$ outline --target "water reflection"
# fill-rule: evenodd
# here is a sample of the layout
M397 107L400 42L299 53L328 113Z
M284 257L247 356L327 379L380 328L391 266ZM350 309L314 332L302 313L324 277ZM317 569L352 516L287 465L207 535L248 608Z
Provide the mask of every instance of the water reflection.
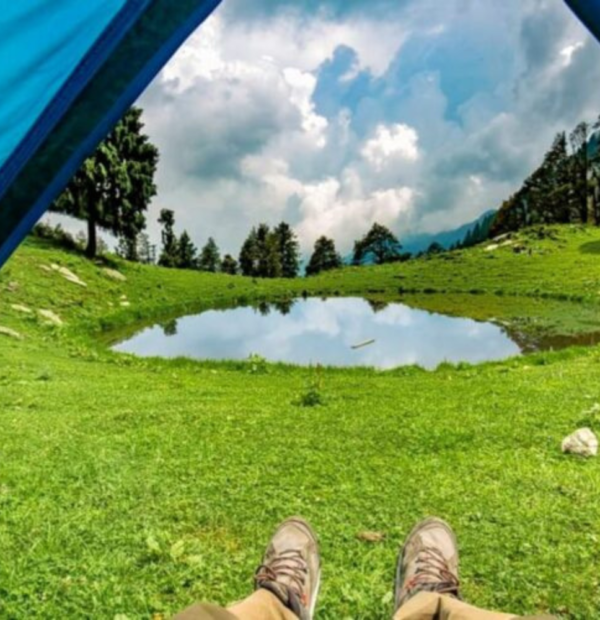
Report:
M443 361L476 363L486 360L496 360L519 354L520 348L496 324L479 322L470 319L450 317L412 308L399 303L383 303L354 298L314 299L310 298L223 310L212 310L145 329L127 341L116 346L115 350L145 356L177 357L182 356L200 359L245 359L253 353L272 361L282 361L299 364L316 364L346 366L363 365L386 368L410 364L433 368ZM362 347L352 348L371 340L375 342Z
M168 321L159 325L162 330L164 335L168 337L169 336L173 336L177 335L178 324L177 319L172 319Z

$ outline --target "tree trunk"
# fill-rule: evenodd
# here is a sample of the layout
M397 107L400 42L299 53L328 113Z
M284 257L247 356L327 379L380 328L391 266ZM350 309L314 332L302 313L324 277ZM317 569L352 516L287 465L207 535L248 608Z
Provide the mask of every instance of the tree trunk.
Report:
M587 220L589 224L593 225L597 225L596 218L596 210L594 196L594 188L592 187L590 192L587 197L587 210L588 216Z
M93 209L91 209L88 218L88 238L87 245L85 253L88 258L95 258L97 251L97 235L95 213Z

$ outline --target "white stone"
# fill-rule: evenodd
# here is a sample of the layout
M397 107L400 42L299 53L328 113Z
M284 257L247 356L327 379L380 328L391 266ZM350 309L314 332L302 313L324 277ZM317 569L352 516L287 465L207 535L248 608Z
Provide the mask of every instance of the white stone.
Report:
M591 429L585 427L577 430L573 433L563 439L562 446L562 451L565 453L575 454L587 457L596 456L598 451L598 439Z
M31 309L23 305L17 304L12 304L11 307L15 311L27 314L31 314L32 313Z
M61 326L64 324L61 318L51 310L45 310L43 309L38 311L41 317L45 319L47 323L52 324L57 326Z
M83 287L87 287L87 284L81 280L78 276L68 269L64 267L59 267L57 271L68 281Z
M20 340L24 339L23 338L23 336L14 330L13 330L9 328L0 326L0 335L11 337Z
M130 307L130 305L131 305L129 301L121 301L120 304L123 307Z
M87 288L87 284L81 280L77 277L63 276L66 280L74 284Z
M103 268L102 270L105 275L114 280L120 281L123 282L127 281L127 280L126 276L115 270L107 268Z
M487 246L484 249L486 252L493 251L499 248L500 246L497 244L491 244Z
M62 275L68 278L77 279L77 278L76 274L75 274L67 268L65 267L59 267L58 272Z

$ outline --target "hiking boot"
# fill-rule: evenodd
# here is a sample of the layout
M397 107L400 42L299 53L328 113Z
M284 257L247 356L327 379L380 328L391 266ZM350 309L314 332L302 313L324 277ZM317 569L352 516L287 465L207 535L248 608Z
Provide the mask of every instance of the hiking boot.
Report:
M302 620L312 620L316 603L320 580L320 560L317 539L307 522L298 517L293 517L283 522L277 529L268 546L262 562L255 574L255 587L268 590L280 599L282 603Z
M458 573L458 551L456 537L449 525L440 519L434 518L429 518L418 524L411 532L406 540L398 560L395 583L395 607L396 611L412 597L422 591L433 592L450 595L460 599Z

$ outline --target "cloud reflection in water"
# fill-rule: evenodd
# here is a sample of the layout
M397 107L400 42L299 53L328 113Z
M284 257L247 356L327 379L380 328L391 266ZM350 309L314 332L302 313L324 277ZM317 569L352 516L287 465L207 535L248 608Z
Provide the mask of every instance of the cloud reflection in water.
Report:
M430 369L444 361L477 363L482 361L500 359L520 354L519 347L496 325L463 318L450 317L412 308L399 303L379 304L358 298L298 299L282 314L275 305L263 305L260 310L250 307L208 311L176 320L176 331L172 321L162 327L158 325L145 329L127 341L116 346L115 350L145 356L176 357L181 356L199 359L245 359L255 352L271 361L281 361L304 365L313 364L348 366L362 365L386 369L402 365L417 364ZM359 350L352 346L372 339L376 342Z

